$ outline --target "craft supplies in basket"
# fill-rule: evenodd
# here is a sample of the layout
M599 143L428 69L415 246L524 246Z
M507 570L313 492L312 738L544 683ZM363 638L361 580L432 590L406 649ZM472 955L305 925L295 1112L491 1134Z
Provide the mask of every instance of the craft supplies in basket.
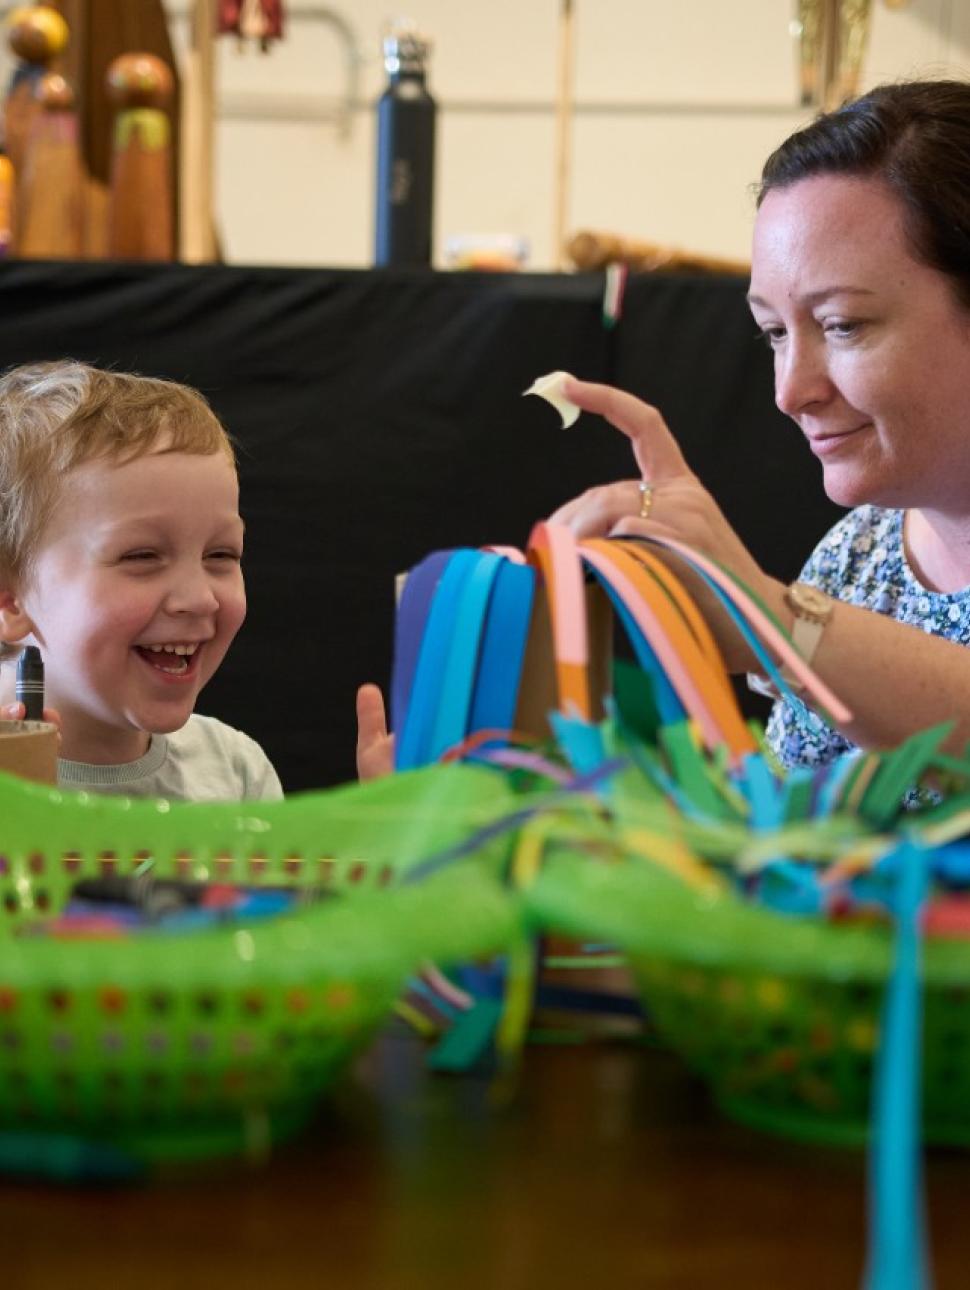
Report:
M708 1079L721 1106L750 1124L817 1140L859 1142L872 1132L872 1286L882 1290L895 1239L906 1236L902 1284L916 1284L921 1257L918 1140L970 1144L970 919L962 903L970 872L949 849L970 833L970 761L941 753L946 729L924 732L888 754L849 757L814 771L781 772L740 713L711 631L670 565L682 559L744 636L772 684L796 703L785 677L793 675L817 711L844 726L852 715L791 648L791 643L745 587L712 562L671 539L578 541L563 527L537 525L525 554L505 549L434 553L409 576L399 607L393 692L398 766L409 767L452 756L487 758L518 768L523 793L513 871L539 934L551 930L617 946L630 960L648 1012L672 1046ZM497 1044L508 1056L523 1043L536 981L536 953L520 938L510 954ZM596 622L591 583L604 595L627 636L631 658L613 657ZM942 804L914 793L929 774L958 791ZM515 730L546 742L524 752ZM596 721L604 707L616 721Z
M482 862L438 874L423 882L401 882L417 862L509 809L511 794L498 775L458 766L269 803L181 804L71 795L0 776L0 1167L30 1168L32 1159L50 1158L69 1175L89 1167L120 1175L152 1164L244 1152L257 1155L304 1123L334 1075L388 1013L405 979L428 957L446 963L501 949L513 933L514 907ZM303 901L278 917L233 920L204 930L65 940L53 935L22 934L63 908L78 878L138 873L164 878L340 892L340 899Z
M600 898L581 910L570 930L579 940L613 941L633 958L647 1006L670 1039L715 1078L719 1099L750 1120L828 1137L865 1137L881 994L893 943L889 914L880 928L809 921L816 874L782 864L791 845L814 865L868 846L872 855L893 850L892 828L905 819L903 796L921 776L948 764L937 751L944 732L926 732L893 753L787 774L775 767L740 713L711 634L680 580L652 547L629 541L576 541L567 530L539 524L524 555L505 549L435 553L410 574L399 609L394 687L398 763L407 767L458 753L535 771L545 789L573 774L585 778L594 806L576 792L553 807L587 856L643 854L649 864L670 866L718 894L708 921L685 890L678 941L669 947L683 971L641 956L658 934L646 895L624 939L609 932L608 905L627 906L625 883L640 881L634 869L610 867L598 877ZM785 690L779 662L797 675L819 707L846 719L845 706L811 673L747 591L717 567L673 541L662 543L716 594L761 657L766 672ZM942 988L933 998L933 1014L970 983L970 949L952 940L930 950L929 962ZM590 582L602 589L627 635L635 663L602 659L604 635L591 624ZM515 745L509 728L543 731L522 690L542 689L553 706L545 760ZM751 905L755 866L729 885L719 870L761 845L758 880L791 915ZM933 1133L952 1138L943 1104L959 1081L943 1063ZM817 975L807 951L798 967L771 959L797 938L819 950ZM602 725L590 720L611 685L617 720ZM842 945L867 947L866 955L846 960ZM828 1051L837 1084L820 1077ZM548 803L534 808L549 823ZM739 918L748 931L735 942ZM832 1026L818 1021L831 1008ZM790 835L771 842L783 825Z
M960 818L924 821L901 836L852 837L851 818L841 838L819 829L820 859L830 859L838 846L884 884L887 918L875 922L867 911L873 892L863 889L855 921L825 922L820 911L784 913L752 904L674 834L650 834L640 819L632 830L617 826L611 854L595 836L586 845L574 822L543 821L544 862L526 893L537 925L608 938L628 954L650 1018L673 1048L707 1081L723 1110L749 1125L823 1143L870 1143L870 1197L869 1290L919 1285L926 1264L919 1143L970 1146L970 953L966 895L970 858L965 844L946 844L967 831L966 794ZM754 840L759 863L774 852L778 868L799 870L811 852L811 829L799 828ZM801 850L801 865L790 860L792 843Z
M668 1043L708 1081L719 1104L733 1116L751 1125L817 1141L859 1143L869 1135L872 1072L880 1040L885 989L893 961L893 927L888 924L847 924L790 916L743 901L729 886L690 887L641 857L609 865L591 865L575 846L553 846L529 899L537 922L579 935L606 937L628 955L651 1020ZM970 1146L970 939L928 938L923 948L923 1133L927 1141Z

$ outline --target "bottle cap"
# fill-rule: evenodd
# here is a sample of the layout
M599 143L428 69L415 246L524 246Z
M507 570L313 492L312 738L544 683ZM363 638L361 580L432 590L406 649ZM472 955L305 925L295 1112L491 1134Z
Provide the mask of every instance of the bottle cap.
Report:
M383 39L384 63L388 74L409 73L422 73L426 70L427 58L431 48L430 41L419 32L411 20L400 19L388 24Z

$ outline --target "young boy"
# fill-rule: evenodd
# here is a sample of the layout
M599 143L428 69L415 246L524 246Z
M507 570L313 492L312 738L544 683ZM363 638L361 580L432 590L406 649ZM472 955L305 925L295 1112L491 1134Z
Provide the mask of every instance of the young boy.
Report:
M177 383L110 372L66 361L19 367L0 379L0 648L7 656L0 688L0 704L12 701L15 648L33 642L43 653L46 701L59 713L61 732L60 784L94 792L193 800L274 799L283 795L279 779L260 747L244 733L193 711L201 688L215 673L246 614L241 562L243 538L234 455L227 434L201 395Z

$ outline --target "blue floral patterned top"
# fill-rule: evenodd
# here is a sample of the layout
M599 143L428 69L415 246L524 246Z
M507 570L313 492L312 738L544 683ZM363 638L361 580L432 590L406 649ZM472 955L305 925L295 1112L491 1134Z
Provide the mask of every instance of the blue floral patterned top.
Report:
M843 517L819 543L805 565L799 579L845 602L863 606L962 644L970 644L970 588L953 593L930 592L920 584L907 563L902 538L903 512L864 504ZM854 746L802 703L779 700L774 706L766 729L769 744L785 767L818 766L852 750Z

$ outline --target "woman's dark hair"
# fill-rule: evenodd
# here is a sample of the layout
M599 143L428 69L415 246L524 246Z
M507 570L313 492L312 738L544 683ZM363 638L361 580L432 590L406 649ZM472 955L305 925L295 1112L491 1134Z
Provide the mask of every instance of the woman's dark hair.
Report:
M765 161L758 193L758 205L769 192L818 174L840 174L882 178L905 206L905 228L916 257L950 278L960 303L970 309L970 83L942 79L882 85L835 110L822 115L784 141Z

